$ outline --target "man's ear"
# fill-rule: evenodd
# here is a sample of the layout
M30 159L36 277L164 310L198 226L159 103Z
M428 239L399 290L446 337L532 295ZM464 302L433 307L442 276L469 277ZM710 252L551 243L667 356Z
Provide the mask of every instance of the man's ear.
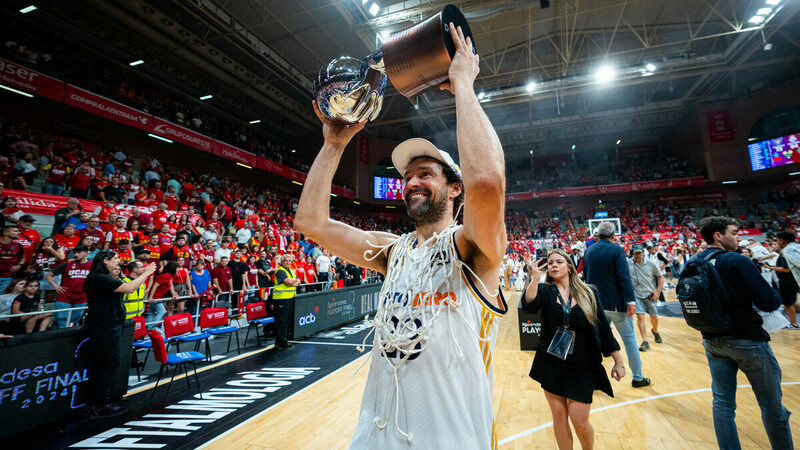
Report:
M454 199L460 195L463 189L463 186L461 182L455 182L457 183L452 183L448 185L449 194L448 196L451 200Z

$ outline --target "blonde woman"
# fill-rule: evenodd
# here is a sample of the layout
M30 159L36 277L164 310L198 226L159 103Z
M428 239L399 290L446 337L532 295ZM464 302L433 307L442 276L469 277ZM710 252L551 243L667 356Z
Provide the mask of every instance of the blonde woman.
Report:
M542 312L542 325L540 338L529 376L541 384L551 411L555 436L559 449L571 449L573 443L570 422L574 428L583 449L593 449L594 431L588 419L594 390L598 389L613 397L611 385L602 365L603 356L612 356L615 362L610 375L618 381L625 376L625 368L619 353L619 346L613 336L608 321L599 305L598 292L591 286L586 284L577 276L577 272L567 253L557 248L549 252L546 260L530 258L527 263L531 281L523 294L523 308L530 313ZM544 283L536 283L545 272L547 276Z

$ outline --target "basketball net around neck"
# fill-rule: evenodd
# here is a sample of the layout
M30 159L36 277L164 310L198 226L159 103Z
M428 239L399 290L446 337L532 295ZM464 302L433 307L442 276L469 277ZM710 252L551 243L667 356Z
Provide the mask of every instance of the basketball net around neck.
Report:
M375 349L392 370L393 387L388 385L383 417L374 416L373 421L381 430L388 424L389 392L394 387L395 424L397 431L409 440L413 439L413 433L402 430L398 422L399 412L400 384L398 378L398 369L416 355L420 355L426 351L438 318L444 311L447 316L449 335L459 357L464 355L453 331L452 315L459 317L479 341L489 341L488 337L483 339L459 310L462 300L444 294L453 292L451 282L467 270L485 292L497 297L498 291L491 293L471 268L457 257L453 241L455 232L462 226L453 223L423 243L417 242L417 232L408 233L391 243L380 246L369 243L372 248L364 252L365 259L372 260L394 245L395 257L387 261L387 275L380 293L380 299L375 316L371 320L366 315L365 324L373 326L357 350L363 352L370 334L375 333L374 341ZM400 264L404 258L407 265L423 265L428 268L420 276L414 271L403 270ZM353 375L373 356L370 351L370 358L366 359ZM397 286L406 286L399 293Z

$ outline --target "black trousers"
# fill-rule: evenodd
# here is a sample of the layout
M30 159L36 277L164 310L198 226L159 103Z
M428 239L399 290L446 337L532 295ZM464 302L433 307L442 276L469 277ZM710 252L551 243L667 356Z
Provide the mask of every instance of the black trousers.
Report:
M273 299L274 308L274 312L276 335L276 346L281 347L288 345L289 329L293 315L294 303L294 299Z
M118 326L94 327L88 327L90 348L92 349L92 359L89 369L89 380L91 396L91 404L99 408L110 403L110 393L112 380L120 362L120 341L122 334L122 325Z

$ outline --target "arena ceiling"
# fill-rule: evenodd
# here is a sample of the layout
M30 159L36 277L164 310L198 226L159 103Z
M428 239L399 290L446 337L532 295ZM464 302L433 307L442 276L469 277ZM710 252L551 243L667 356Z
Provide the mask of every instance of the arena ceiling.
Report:
M475 89L484 93L484 107L498 130L509 160L544 154L612 148L619 140L623 146L657 144L696 104L742 97L800 77L800 0L551 0L545 9L539 1L492 0L456 2L470 22L481 59L481 70ZM312 81L321 65L340 55L363 58L380 45L381 35L407 27L441 10L449 2L434 0L75 0L68 2L49 1L29 18L105 54L122 65L140 58L148 63L131 69L195 98L210 93L215 97L208 105L244 125L258 118L260 131L282 139L319 133L319 126L310 108ZM450 94L433 91L419 97L417 106L389 86L380 118L367 126L372 135L396 138L423 135L451 148L454 143L454 103ZM597 71L605 65L613 70L614 78L605 84L597 81Z

